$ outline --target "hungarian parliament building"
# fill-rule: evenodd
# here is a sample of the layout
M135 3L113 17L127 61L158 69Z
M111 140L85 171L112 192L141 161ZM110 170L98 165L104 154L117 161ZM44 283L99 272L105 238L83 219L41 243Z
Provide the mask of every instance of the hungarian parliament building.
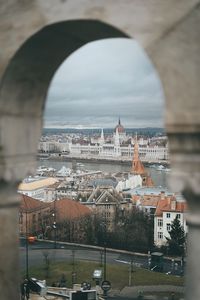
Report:
M70 141L70 140L66 142L49 140L45 141L40 141L38 148L39 152L47 153L60 152L62 156L66 155L71 157L104 159L125 160L132 160L134 151L134 146L137 136L133 137L127 136L124 128L121 123L119 118L119 122L115 129L111 138L105 138L103 129L101 130L101 134L98 138L92 137L89 142L85 142L83 143ZM142 138L137 140L139 148L139 155L141 160L145 162L168 162L169 158L167 138L162 136L163 137L155 137L146 139Z

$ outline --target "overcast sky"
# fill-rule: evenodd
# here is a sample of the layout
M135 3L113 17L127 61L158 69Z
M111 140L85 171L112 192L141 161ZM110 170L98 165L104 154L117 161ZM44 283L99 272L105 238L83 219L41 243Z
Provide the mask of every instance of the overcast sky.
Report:
M57 71L51 83L48 94L45 112L45 127L114 127L118 121L119 115L122 123L125 127L163 127L163 95L161 85L157 74L149 59L141 47L134 40L121 38L119 39L108 39L90 43L80 49L67 58Z

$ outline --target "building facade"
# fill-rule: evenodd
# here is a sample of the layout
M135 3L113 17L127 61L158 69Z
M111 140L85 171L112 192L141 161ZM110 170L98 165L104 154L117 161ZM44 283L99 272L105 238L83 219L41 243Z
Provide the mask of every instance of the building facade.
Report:
M77 157L85 157L83 156L94 158L106 158L125 159L129 160L132 158L134 151L134 140L129 136L127 136L124 128L120 120L114 130L112 138L108 141L105 140L103 128L101 131L101 136L97 139L91 138L89 141L89 139L83 143L73 142L69 139L68 142L63 142L60 140L40 141L38 147L39 152L49 153L53 153L57 152L65 154L67 153L72 156ZM140 157L143 161L155 162L162 161L168 161L169 159L168 146L167 142L159 144L154 143L155 139L153 139L151 144L149 139L144 140L141 136L141 138L138 142L138 149ZM166 140L166 137L163 138Z
M19 185L18 190L19 193L22 194L26 195L35 199L42 200L46 199L45 188L49 187L58 182L58 179L49 177L48 178L44 178L38 177L39 178L33 177L28 177Z
M157 206L154 219L154 241L155 245L159 246L166 245L167 243L167 239L165 239L170 237L169 231L170 232L172 223L176 217L179 219L181 225L186 233L187 233L186 217L188 209L187 208L186 202L182 201L183 202L178 202L175 197L176 196L167 196L159 200Z

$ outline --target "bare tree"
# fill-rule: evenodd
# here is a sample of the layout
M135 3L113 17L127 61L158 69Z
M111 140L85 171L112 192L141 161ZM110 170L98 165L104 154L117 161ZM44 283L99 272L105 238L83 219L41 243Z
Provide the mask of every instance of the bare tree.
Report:
M49 278L50 274L50 264L51 262L50 255L49 251L45 250L46 251L42 251L43 256L44 260L44 264L45 276L46 279Z

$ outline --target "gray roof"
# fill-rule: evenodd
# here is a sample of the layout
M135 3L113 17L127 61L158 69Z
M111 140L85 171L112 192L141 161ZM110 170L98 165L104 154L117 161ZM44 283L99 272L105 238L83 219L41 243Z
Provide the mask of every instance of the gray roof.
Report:
M89 186L97 187L98 186L110 186L114 188L117 186L117 180L113 178L99 178L95 179L89 182L88 185Z
M158 195L162 192L165 192L166 195L171 195L175 193L173 193L166 188L164 188L160 186L158 187L137 187L133 189L131 189L126 193L133 195L141 195L141 196L145 195L149 195L153 194L154 195Z

